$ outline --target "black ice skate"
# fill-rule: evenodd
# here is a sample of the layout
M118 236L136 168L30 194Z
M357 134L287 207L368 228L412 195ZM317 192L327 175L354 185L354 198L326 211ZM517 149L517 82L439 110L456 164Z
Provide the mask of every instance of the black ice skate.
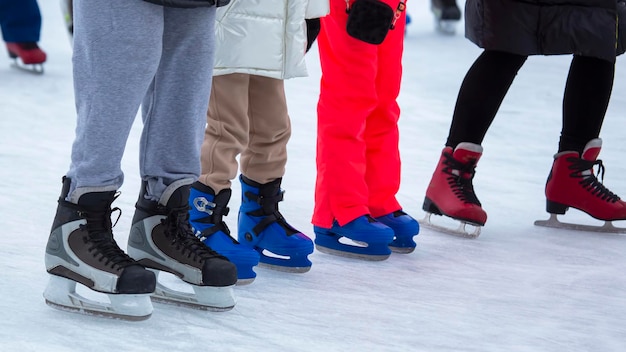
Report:
M435 18L435 28L438 32L451 35L455 34L457 25L461 18L461 11L456 2L456 0L431 0L431 10Z
M157 274L161 271L168 272L177 276L193 288L194 294L173 290L158 282L155 292L152 297L155 301L184 305L207 310L228 310L233 308L235 304L233 288L237 281L237 271L235 265L204 244L195 236L189 223L188 202L191 180L183 179L168 186L158 202L146 199L146 182L143 183L133 220L128 245L128 252L130 256L153 271Z
M45 259L46 270L52 275L43 296L47 304L60 309L131 320L145 320L152 314L152 306L149 296L155 289L155 275L134 261L120 249L113 238L111 216L112 212L119 209L111 209L111 205L116 197L116 192L96 192L82 194L76 204L66 201L71 181L65 177L56 215L46 248ZM76 293L76 283L80 283L92 290L107 294L111 302L97 302L86 298Z

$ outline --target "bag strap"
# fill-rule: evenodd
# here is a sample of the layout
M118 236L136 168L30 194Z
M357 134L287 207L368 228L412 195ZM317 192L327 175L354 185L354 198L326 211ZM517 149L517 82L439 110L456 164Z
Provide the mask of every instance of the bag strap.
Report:
M401 16L402 12L404 12L406 9L406 0L400 0L398 5L394 14L394 17L391 25L391 29L394 29L397 21Z

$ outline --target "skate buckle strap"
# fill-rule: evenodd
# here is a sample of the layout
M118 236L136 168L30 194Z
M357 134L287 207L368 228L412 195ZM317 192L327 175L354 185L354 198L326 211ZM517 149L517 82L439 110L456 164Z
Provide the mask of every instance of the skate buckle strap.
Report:
M474 191L472 181L474 177L477 160L473 159L466 163L461 162L455 159L451 154L447 152L443 154L445 158L444 163L446 167L444 167L443 172L449 175L448 180L449 185L457 198L465 203L481 205Z
M260 205L265 213L270 214L278 209L278 202L283 201L285 192L281 189L278 193L272 196L256 194L252 192L245 192L245 196Z
M211 216L205 217L195 221L199 223L212 224L215 226L208 227L204 231L196 233L202 242L214 234L221 231L230 236L230 230L227 225L223 220L223 216L227 216L229 212L230 208L223 206L215 206L212 211L211 209L205 212Z
M204 197L198 197L193 200L194 207L195 207L198 211L206 213L210 215L214 214L212 209L216 207L216 203L209 201Z
M570 176L574 178L582 178L579 182L583 187L592 194L602 199L602 200L614 203L620 200L620 197L608 190L602 183L605 169L601 160L587 160L575 157L565 159L572 164L568 168L573 171ZM599 181L594 174L593 169L594 165L598 165L598 174L600 177Z
M245 192L246 197L256 202L260 207L259 209L245 213L251 216L258 217L263 217L263 219L252 229L253 233L257 236L273 223L278 223L285 231L288 237L289 236L300 232L287 223L283 216L278 209L278 202L283 201L285 191L281 189L278 193L272 196L264 195L260 195L250 192Z

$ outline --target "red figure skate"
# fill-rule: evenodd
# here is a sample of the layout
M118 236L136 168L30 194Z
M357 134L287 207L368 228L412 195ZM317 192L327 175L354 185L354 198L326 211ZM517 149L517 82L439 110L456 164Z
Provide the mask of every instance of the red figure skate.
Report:
M23 43L8 42L6 45L10 58L14 59L14 63L13 66L19 69L38 74L43 74L43 64L46 60L46 53L41 50L37 44L33 42Z
M454 150L450 147L443 148L441 157L427 189L423 206L426 216L420 223L427 227L446 233L469 238L475 238L479 236L481 228L487 220L487 214L482 208L480 202L474 192L472 181L475 173L476 165L482 154L482 146L472 143L462 142ZM461 222L456 230L433 224L430 219L432 214L450 217ZM474 227L474 231L470 232L465 229L468 224Z
M564 151L555 155L553 165L547 181L545 192L547 200L547 212L551 214L549 219L544 221L536 221L535 225L541 226L572 229L586 231L622 233L626 233L626 228L620 228L613 226L612 221L617 220L626 220L626 202L622 201L618 196L610 191L599 181L594 173L593 167L598 164L598 174L602 180L604 172L602 161L597 159L603 142L598 138L588 142L581 156L576 151ZM570 207L580 210L599 220L605 221L604 226L599 226L565 223L558 220L556 216L564 214Z

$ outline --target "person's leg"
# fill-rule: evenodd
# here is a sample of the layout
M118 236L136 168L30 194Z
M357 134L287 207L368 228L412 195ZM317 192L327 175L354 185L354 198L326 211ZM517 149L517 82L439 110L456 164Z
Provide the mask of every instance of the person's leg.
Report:
M594 138L598 138L608 106L612 90L615 70L615 63L596 58L579 56L575 55L572 60L563 98L563 124L559 144L558 151L575 151L582 153L587 143Z
M318 42L322 72L321 90L318 103L317 172L314 213L312 221L316 235L315 241L317 248L328 253L371 260L385 260L391 253L388 245L394 238L393 230L370 216L369 201L369 187L365 179L368 165L365 137L366 121L379 104L376 87L378 72L378 47L358 40L348 35L346 31L347 17L344 0L332 0L330 14L322 18L321 30ZM367 247L339 242L343 236L353 241L368 243Z
M396 199L396 194L399 189L400 183L401 165L399 149L399 138L398 121L400 117L400 108L397 102L401 82L402 72L403 33L405 24L404 15L397 20L395 29L389 32L383 43L377 46L377 54L375 88L378 101L373 111L367 116L363 138L366 145L365 158L366 162L365 179L368 189L368 207L372 216L377 217L391 213L402 208Z
M72 181L69 201L76 201L83 192L116 190L123 184L123 173L121 169L121 161L129 133L142 100L157 70L161 55L163 24L163 8L141 1L112 0L108 1L80 1L75 4L75 24L82 29L75 33L74 42L73 65L74 85L77 115L76 137L72 147L71 165L67 175ZM145 21L136 21L140 17ZM74 192L78 188L82 190Z
M232 287L237 283L237 267L227 259L202 243L192 230L189 221L189 201L192 183L196 181L200 173L200 151L205 129L213 66L215 7L187 9L164 7L163 12L162 53L158 70L143 101L142 107L144 125L140 149L140 171L143 180L132 222L128 244L128 254L150 269L174 273L191 285L194 291L193 300L188 293L169 289L159 290L155 293L160 299L191 306L222 310L231 309L235 304Z
M422 208L428 213L448 216L463 222L482 227L487 220L487 216L474 192L472 180L474 176L476 165L482 155L481 143L518 71L525 62L527 57L508 53L486 50L477 59L467 73L459 91L448 138L428 187ZM478 233L467 236L476 236Z
M287 144L291 135L291 124L288 112L283 80L253 75L250 79L250 102L248 114L250 122L249 140L247 148L241 153L241 171L243 175L259 183L264 184L276 180L284 175L287 158Z
M419 226L416 220L404 212L396 197L400 186L401 164L399 149L399 135L398 122L400 115L400 109L397 100L400 89L402 73L402 58L405 20L404 15L398 18L395 29L389 32L384 42L378 46L378 56L376 86L378 105L367 118L364 134L364 138L366 145L366 171L365 178L369 192L368 207L371 215L379 221L393 230L395 235L394 239L389 246L394 252L407 253L412 252L416 245L412 238L419 233Z
M76 310L131 319L147 319L153 311L148 294L155 292L156 276L125 254L114 239L111 217L113 212L112 204L117 197L116 192L123 180L120 164L128 134L142 98L156 70L160 54L160 27L164 21L162 8L139 1L111 0L107 1L79 1L76 5L77 28L74 55L74 80L77 117L76 138L73 145L71 167L63 181L62 190L45 254L46 270L53 275L44 295L50 304ZM95 303L87 301L79 304L74 290L77 281L98 292L112 293L110 302ZM137 18L144 18L147 22L137 22ZM141 23L151 23L147 27Z
M318 116L317 159L317 177L315 195L315 207L312 221L314 225L330 229L335 219L342 226L360 216L369 214L368 204L369 192L365 177L366 163L366 146L364 140L365 125L367 117L375 108L377 104L376 87L377 47L350 37L346 31L345 0L332 0L330 14L321 19L321 30L318 40L322 72L321 89L317 108Z
M256 251L233 240L231 232L223 218L229 214L228 204L232 195L231 182L236 176L239 166L237 157L247 146L249 125L248 116L248 107L250 80L250 74L235 73L224 75L214 76L212 84L208 110L206 116L207 124L201 151L201 174L197 182L192 185L189 200L189 220L193 230L203 243L227 258L237 266L238 285L251 283L256 277L253 267L259 263L259 255Z
M308 237L290 225L280 212L278 204L283 200L283 192L281 186L287 160L287 144L291 135L291 125L288 113L283 80L253 75L250 78L249 105L248 113L250 124L248 145L241 155L241 174L242 200L238 218L238 240L256 249L261 256L261 262L275 269L298 272L307 272L312 265L307 256L313 252L313 243ZM267 255L268 251L275 255Z
M575 208L585 212L595 218L609 221L626 219L626 203L613 193L595 176L594 167L599 166L599 173L603 174L604 166L598 158L602 145L602 140L598 138L611 95L614 77L614 62L590 57L574 56L566 84L563 102L563 127L559 144L559 151L554 157L554 161L545 188L547 212L553 214L564 214L570 208Z
M232 180L236 177L239 166L237 157L248 146L248 132L250 128L248 115L250 75L246 74L235 73L226 75L214 76L207 116L207 122L201 152L201 174L199 180L202 184L210 187L217 193L224 189L230 189Z
M179 9L165 7L164 12L164 22L161 59L155 76L142 103L143 121L144 125L140 144L140 171L142 179L147 181L147 196L155 200L161 197L166 187L175 181L183 179L189 180L189 184L197 180L200 174L200 152L206 124L206 115L211 86L211 78L213 70L215 8Z
M38 42L40 39L41 26L42 20L40 10L36 0L0 0L0 26L2 30L2 35L5 42L15 42L19 43L30 42Z
M515 77L528 57L524 56L502 52L485 50L475 61L467 73L460 88L447 141L445 145L454 148L461 142L467 142L480 145Z

